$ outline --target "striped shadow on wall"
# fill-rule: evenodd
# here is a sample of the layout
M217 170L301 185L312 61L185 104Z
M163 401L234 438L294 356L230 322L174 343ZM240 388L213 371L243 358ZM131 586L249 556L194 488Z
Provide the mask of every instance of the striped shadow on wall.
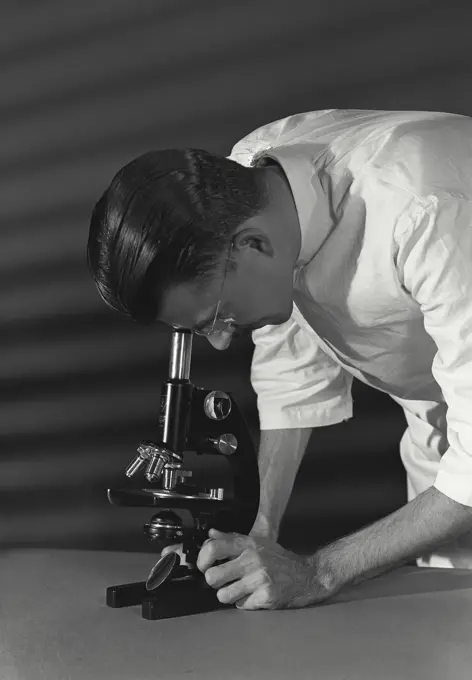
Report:
M311 2L271 0L229 2L213 0L87 0L76 3L7 1L1 5L0 172L0 541L2 546L31 545L147 549L140 527L148 512L112 508L106 503L105 487L121 480L122 471L138 443L153 428L159 385L167 373L169 335L153 329L142 329L109 312L99 300L86 269L85 250L91 207L115 172L128 160L152 148L198 146L223 154L247 131L290 113L322 108L433 109L472 113L470 24L470 2L456 2L451 13L425 0ZM392 510L404 501L403 475L397 451L404 418L390 401L356 385L356 419L316 433L301 469L283 529L284 542L298 544L321 541ZM219 354L198 340L195 345L193 377L197 383L234 391L257 439L257 412L249 380L250 344L241 340L227 353Z

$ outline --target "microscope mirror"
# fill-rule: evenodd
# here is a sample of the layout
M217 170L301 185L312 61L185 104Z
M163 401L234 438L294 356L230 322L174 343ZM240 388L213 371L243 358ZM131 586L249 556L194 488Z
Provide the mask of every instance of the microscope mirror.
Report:
M169 576L174 569L180 565L180 556L175 552L170 552L160 558L151 571L146 582L146 590L151 591L159 587Z

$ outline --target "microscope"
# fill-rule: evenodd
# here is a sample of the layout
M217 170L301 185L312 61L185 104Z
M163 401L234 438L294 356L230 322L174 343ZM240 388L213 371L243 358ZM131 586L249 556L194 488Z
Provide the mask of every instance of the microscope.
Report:
M161 390L156 439L141 442L136 455L124 473L131 480L125 488L108 489L108 500L113 505L150 507L157 511L144 526L145 535L158 546L159 553L165 545L182 544L181 554L186 557L182 564L177 551L160 557L146 581L107 587L106 605L116 608L141 604L143 618L154 620L206 612L231 606L218 601L215 589L207 585L204 576L196 567L197 557L211 527L226 532L250 533L259 505L259 475L254 444L243 416L231 394L223 391L198 387L189 382L193 335L189 330L179 329L172 332L169 376ZM202 454L209 454L208 461L225 461L227 482L222 486L212 486L211 467L207 469L207 480L203 477L198 484L192 483L194 471L186 461L193 455L195 461ZM185 510L192 517L188 527L175 510ZM138 472L143 472L146 481L136 486Z

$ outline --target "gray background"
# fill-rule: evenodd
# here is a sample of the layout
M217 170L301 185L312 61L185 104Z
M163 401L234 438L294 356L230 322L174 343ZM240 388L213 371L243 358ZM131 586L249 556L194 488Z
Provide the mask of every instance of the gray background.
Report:
M105 487L122 481L122 471L140 441L153 429L160 383L166 377L170 335L154 328L143 329L107 310L99 298L86 269L85 254L89 216L94 203L117 170L130 159L152 148L195 146L227 155L235 141L255 127L292 113L329 108L418 109L472 114L470 1L441 3L413 0L248 1L122 0L1 2L0 15L0 545L148 549L140 529L150 512L109 507ZM318 431L310 443L283 526L281 541L293 547L312 546L392 511L405 501L403 473L397 450L404 416L389 398L355 384L355 420ZM257 439L256 400L249 384L250 342L238 341L227 353L218 353L200 339L195 340L193 378L195 383L234 391Z

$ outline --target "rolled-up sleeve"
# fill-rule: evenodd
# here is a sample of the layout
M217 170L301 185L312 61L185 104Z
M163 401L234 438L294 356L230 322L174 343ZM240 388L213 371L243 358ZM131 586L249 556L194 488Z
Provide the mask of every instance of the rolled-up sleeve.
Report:
M255 346L251 370L251 382L256 393L260 422L261 430L312 427L316 427L335 424L352 417L352 399L351 394L352 376L325 354L316 342L316 336L297 319L299 312L294 307L294 313L286 323L276 326L267 326L254 332L252 336Z
M443 393L447 406L447 433L448 447L441 460L434 486L448 497L464 505L472 506L472 201L454 197L429 196L411 217L411 228L403 238L399 253L399 269L404 285L420 306L424 319L425 330L435 342L437 349L433 362L432 372Z

